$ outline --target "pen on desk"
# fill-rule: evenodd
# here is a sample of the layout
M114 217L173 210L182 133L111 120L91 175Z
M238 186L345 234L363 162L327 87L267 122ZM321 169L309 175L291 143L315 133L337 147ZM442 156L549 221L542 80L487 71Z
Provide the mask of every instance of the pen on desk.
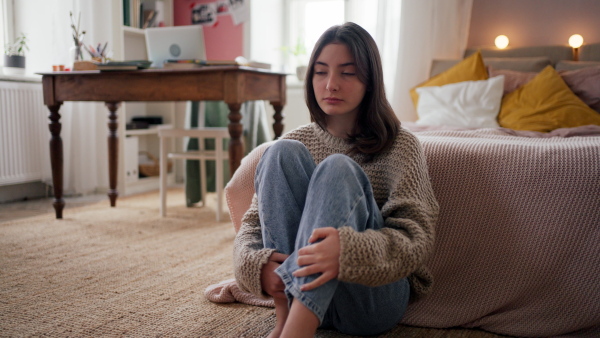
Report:
M93 58L94 56L92 52L90 51L88 47L84 45L85 46L83 46L86 51L87 51L90 56L91 57Z
M89 48L89 50L92 55L92 57L96 57L97 56L95 50L92 45L89 45L88 50Z
M108 42L106 42L103 47L100 53L100 56L104 56L104 55Z

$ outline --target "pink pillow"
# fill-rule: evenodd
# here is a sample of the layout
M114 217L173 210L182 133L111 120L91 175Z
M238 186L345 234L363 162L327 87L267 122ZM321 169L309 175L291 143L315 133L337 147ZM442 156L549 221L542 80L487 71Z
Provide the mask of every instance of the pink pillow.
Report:
M510 70L498 69L488 66L488 73L490 78L495 77L499 75L504 75L505 78L504 83L504 89L503 96L517 89L527 83L534 78L538 74L535 72L523 72Z
M600 113L600 67L588 67L575 70L563 71L558 72L562 78L573 92L584 102L594 110Z

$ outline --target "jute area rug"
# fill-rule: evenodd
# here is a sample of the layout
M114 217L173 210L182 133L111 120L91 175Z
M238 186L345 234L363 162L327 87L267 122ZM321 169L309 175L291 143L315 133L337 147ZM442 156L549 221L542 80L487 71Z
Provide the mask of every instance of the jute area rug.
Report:
M182 189L171 189L168 195L168 216L162 219L158 213L158 192L119 198L116 208L110 208L107 200L80 207L66 207L63 220L56 220L52 212L32 217L0 222L0 335L4 337L27 337L31 336L76 337L150 336L155 337L264 337L275 324L274 309L236 303L226 304L211 303L204 298L204 289L210 285L232 277L232 245L234 237L233 228L225 213L223 222L215 222L215 199L210 194L207 207L186 208ZM384 336L392 337L499 337L492 334L474 330L417 328L400 325ZM349 337L332 331L319 330L316 337Z

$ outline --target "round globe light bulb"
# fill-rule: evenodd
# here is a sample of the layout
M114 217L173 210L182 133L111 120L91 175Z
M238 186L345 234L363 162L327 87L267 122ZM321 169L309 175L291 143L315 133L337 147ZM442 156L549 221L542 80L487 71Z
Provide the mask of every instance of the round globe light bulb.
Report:
M496 37L495 42L496 47L500 49L503 49L507 47L509 43L509 40L507 36L505 35L500 35Z
M578 34L575 34L571 36L568 41L569 45L574 48L580 48L583 43L583 38L582 36Z

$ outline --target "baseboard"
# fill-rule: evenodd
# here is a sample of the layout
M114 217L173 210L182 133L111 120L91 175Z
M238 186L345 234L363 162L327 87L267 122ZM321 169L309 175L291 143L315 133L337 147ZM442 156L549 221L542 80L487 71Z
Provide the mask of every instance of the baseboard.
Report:
M0 186L0 203L5 203L35 199L44 198L50 196L50 192L47 185L40 181L35 181L37 182L32 182L16 184L12 185Z

